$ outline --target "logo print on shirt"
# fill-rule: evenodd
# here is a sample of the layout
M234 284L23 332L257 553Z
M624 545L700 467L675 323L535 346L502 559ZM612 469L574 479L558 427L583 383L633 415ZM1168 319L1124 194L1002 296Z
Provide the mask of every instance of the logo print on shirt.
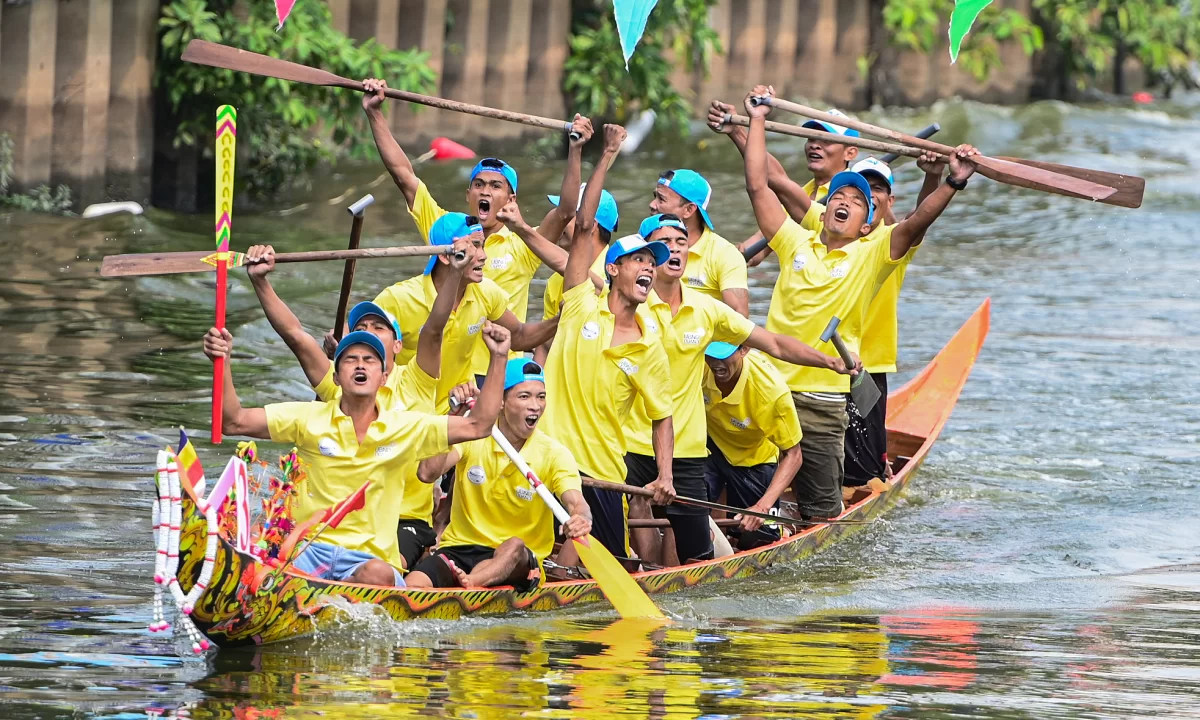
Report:
M318 449L321 454L328 457L338 457L341 453L341 449L337 442L331 438L325 437L327 438L321 438L318 443Z
M534 491L528 487L516 487L516 493L519 498L526 501L531 501L534 496Z
M598 323L594 321L589 321L583 326L581 334L585 340L593 340L599 337L600 333L600 327Z
M638 371L639 367L626 358L622 358L616 363L619 369L620 369L628 375L633 375Z
M689 345L699 345L703 340L705 336L705 332L702 329L690 332L684 332L683 339L684 344Z
M653 319L645 319L645 326L647 333L658 333L660 328L656 321Z
M751 419L747 417L747 418L740 420L733 418L729 418L732 425L742 430L748 429L751 425Z
M803 269L806 264L806 258L802 256L797 256L793 259L792 266L793 271L799 271Z
M467 329L468 335L472 335L476 334L480 331L481 327L484 322L486 318L481 316L478 323L474 324L470 324Z
M846 276L850 269L850 264L848 261L844 261L833 268L830 272L830 278L842 278Z
M702 272L697 276L689 277L685 280L690 287L702 288L707 285L707 276Z
M479 485L483 484L487 478L484 470L480 465L475 465L468 468L467 475L468 480L474 484Z
M375 449L375 457L385 457L390 455L395 452L395 446L392 442L388 444L379 446Z
M505 270L513 263L513 257L511 254L507 254L501 257L491 258L489 261L489 268L493 270Z

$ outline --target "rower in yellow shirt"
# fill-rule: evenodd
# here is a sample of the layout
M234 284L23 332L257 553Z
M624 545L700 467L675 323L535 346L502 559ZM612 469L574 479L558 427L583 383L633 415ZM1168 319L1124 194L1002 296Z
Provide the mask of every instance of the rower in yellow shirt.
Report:
M550 509L492 436L456 446L448 453L421 461L417 477L431 484L454 466L457 480L451 508L451 518L436 551L416 565L406 579L409 587L488 587L511 584L519 593L534 590L542 579L542 563L554 548L554 518ZM505 372L503 406L496 426L550 491L559 497L572 517L562 526L565 538L579 538L591 531L591 512L583 496L578 469L570 451L537 427L546 407L546 385L542 367L525 358L510 359Z
M380 409L377 396L391 368L386 364L387 353L380 339L367 331L350 332L341 340L334 355L335 381L343 391L337 400L270 404L263 408L243 408L236 393L227 354L209 352L210 358L227 357L224 385L223 422L228 433L295 445L305 472L291 507L293 519L300 524L318 511L337 504L369 480L365 506L322 535L323 542L311 543L293 566L318 578L385 586L402 585L400 557L395 533L404 486L403 468L407 463L448 451L450 445L487 437L500 411L504 367L509 349L509 332L488 322L481 331L494 358L489 368L490 387L486 384L470 418L437 416L407 411ZM228 330L212 328L208 334L232 346L232 337Z
M836 353L828 344L818 345L820 335L833 315L842 319L839 330L849 349L858 352L866 309L881 283L885 280L975 171L971 158L979 153L971 146L961 145L952 156L950 177L906 219L891 227L888 242L857 242L870 233L874 214L873 196L867 180L859 173L843 172L833 177L820 232L806 231L790 217L768 184L765 119L770 107L751 104L753 94L775 94L768 86L758 86L743 101L752 120L744 154L747 189L761 231L780 258L780 271L768 313L767 328L811 344L831 355ZM849 381L828 371L775 362L789 384L803 432L802 447L804 462L792 485L803 517L832 518L841 514L845 432L847 428L846 396L849 391Z
M779 508L778 502L802 464L800 442L802 433L789 389L781 374L767 356L747 347L712 341L705 350L706 368L703 389L703 397L707 423L709 456L705 468L705 479L710 499L717 501L724 490L727 497L725 504L766 514ZM780 540L779 530L755 517L743 515L739 529L729 531L731 538L737 540L738 550L746 550Z
M672 473L673 438L668 361L658 337L636 312L650 294L657 266L666 261L668 250L660 243L647 243L637 234L617 240L605 253L605 271L611 290L600 300L588 280L588 269L603 250L595 240L595 217L608 165L615 160L626 132L620 126L606 125L604 149L585 191L564 276L564 288L559 328L546 364L547 404L542 426L572 453L583 476L619 483L626 478L624 425L635 399L641 397L653 427L653 452L659 463L659 481L650 484L658 504L673 499ZM618 492L584 487L583 492L594 517L593 535L615 555L628 556L625 498ZM560 564L575 565L574 551L568 543L558 557Z
M680 218L687 228L689 245L688 260L689 273L685 280L687 286L717 300L721 300L745 317L749 317L749 305L746 261L735 246L714 232L708 208L713 192L711 185L701 174L689 169L663 171L657 181L649 208L652 214L670 214Z
M710 500L704 477L705 459L708 453L702 388L705 349L713 340L757 348L786 362L842 372L848 371L840 359L832 358L793 338L762 329L730 307L683 284L689 258L689 238L684 223L676 215L657 215L645 219L638 230L645 242L665 244L669 256L654 275L654 289L646 302L646 316L656 325L669 362L674 425L673 490L680 496L701 500ZM679 504L653 510L671 522L678 560L685 563L713 558L708 509ZM642 403L634 403L633 412L625 426L627 478L629 484L645 488L660 477L652 446L651 420ZM653 530L634 532L639 556L656 563L662 560ZM640 498L632 499L630 517L645 517L649 510Z

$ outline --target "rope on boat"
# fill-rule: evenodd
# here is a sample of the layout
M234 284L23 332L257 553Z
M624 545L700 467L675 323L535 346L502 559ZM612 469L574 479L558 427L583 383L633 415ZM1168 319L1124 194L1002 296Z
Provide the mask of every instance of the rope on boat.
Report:
M189 617L211 579L214 569L218 538L217 510L223 498L211 497L198 503L206 518L208 530L206 550L200 576L190 591L185 596L178 582L177 574L179 559L180 531L182 520L181 485L175 455L165 450L159 450L155 480L159 497L152 507L152 520L156 542L155 582L152 621L148 628L152 632L167 631L171 626L164 618L163 599L164 587L170 592L179 615L177 625L183 628L192 642L192 651L198 654L208 649L210 645Z

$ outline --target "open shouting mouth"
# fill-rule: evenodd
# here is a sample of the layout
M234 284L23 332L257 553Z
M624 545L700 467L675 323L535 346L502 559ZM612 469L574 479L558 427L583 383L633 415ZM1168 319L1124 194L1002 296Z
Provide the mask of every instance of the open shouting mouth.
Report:
M531 412L525 416L524 421L527 429L531 430L535 427L538 422L540 418L540 414Z
M839 206L833 210L833 217L840 222L847 222L850 218L850 212L848 208L844 206Z
M481 221L490 215L491 203L489 199L483 198L479 200L477 210L477 216Z
M648 292L651 288L653 284L653 276L650 274L640 274L635 281L638 287Z
M352 379L355 384L361 386L365 385L367 382L367 374L362 370L355 370L352 376Z
M676 255L672 255L668 260L666 264L672 270L678 270L682 268L683 264L682 258Z

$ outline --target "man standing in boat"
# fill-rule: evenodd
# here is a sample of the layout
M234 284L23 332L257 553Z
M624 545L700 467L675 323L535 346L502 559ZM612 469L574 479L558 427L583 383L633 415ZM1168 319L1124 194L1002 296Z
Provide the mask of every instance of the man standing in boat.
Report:
M718 501L722 492L726 493L725 504L766 514L777 508L779 499L802 465L801 439L802 432L788 386L776 367L767 357L746 347L713 341L706 347L703 398L707 422L709 456L705 468L705 479L711 501ZM764 524L761 518L743 515L740 527L730 533L739 550L746 550L780 540L778 528Z
M485 277L494 282L506 293L506 306L521 323L527 319L529 286L541 263L539 257L514 232L507 228L498 216L499 210L517 197L518 175L512 166L500 159L484 158L472 169L466 194L467 214L478 218L484 232L487 261L483 271ZM446 212L434 199L424 182L418 178L408 157L394 138L380 108L385 99L386 81L366 79L363 103L377 148L385 166L404 196L410 213L423 239L428 243L432 224ZM561 187L562 200L549 211L539 226L543 237L557 239L574 215L579 198L582 149L594 134L590 120L577 114L573 121L566 168ZM487 353L480 347L474 357L474 372L481 375L487 363Z
M548 432L571 452L583 476L620 483L626 479L624 425L636 398L641 398L652 427L652 448L658 470L658 479L649 485L658 504L668 503L675 495L672 476L673 432L668 359L655 329L648 327L637 311L649 296L657 268L670 254L662 243L647 243L638 235L621 238L606 249L598 245L595 229L597 210L608 167L616 158L626 134L622 127L610 124L604 128L604 148L584 192L565 271L559 329L546 361L547 403L544 418ZM595 521L593 534L613 555L628 556L627 513L624 495L618 492L584 487L583 492ZM605 298L598 297L588 277L590 266L603 251L609 291ZM569 543L559 555L559 564L574 565L577 558Z
M228 433L295 445L306 475L298 486L292 509L293 518L300 524L322 509L336 505L369 480L365 506L322 535L323 542L312 543L294 562L296 568L318 578L383 586L404 585L395 530L404 489L404 467L410 462L446 452L451 445L487 437L500 411L504 368L510 346L508 330L486 322L481 332L492 356L489 378L470 417L451 417L380 408L378 394L391 368L386 363L387 352L379 338L366 331L350 332L339 342L334 358L334 380L342 392L338 400L270 404L262 408L243 408L235 390L228 354L209 353L211 358L226 356L224 387L223 422ZM220 337L227 348L233 345L229 330L212 328L208 335Z
M669 214L680 218L687 230L689 246L687 264L690 270L685 280L687 286L711 298L723 301L745 317L749 317L748 283L746 261L734 245L714 232L708 208L713 193L711 185L702 175L688 168L662 172L655 186L649 209L652 214Z
M406 578L409 587L486 587L511 584L519 593L533 590L542 579L542 563L554 549L554 515L495 440L489 437L458 445L448 453L421 461L417 474L422 482L433 483L453 466L458 479L452 503L450 522L436 551L416 565ZM546 406L545 378L541 366L524 358L512 358L506 366L502 411L496 426L550 491L559 497L572 517L562 526L565 538L585 537L591 530L591 512L582 494L578 468L569 450L537 427Z
M704 473L707 450L703 396L704 352L710 342L723 342L757 348L787 363L826 369L838 374L850 372L840 359L820 352L792 337L764 330L727 305L685 285L691 247L687 229L681 219L672 215L654 215L644 220L638 231L645 242L666 244L669 257L654 274L654 289L646 300L645 315L657 325L670 367L674 433L673 474L674 490L681 496L702 500L709 499ZM685 505L673 505L655 511L671 520L678 560L684 563L713 558L708 509ZM634 403L632 416L625 426L628 483L640 487L653 483L658 475L651 439L651 423L641 403ZM653 547L653 531L635 533L641 558L659 563L664 557ZM642 514L635 511L637 498L631 502L631 518Z
M842 172L832 178L820 230L808 231L791 219L768 184L765 119L770 107L753 105L750 100L756 94L775 94L771 88L758 85L744 101L751 123L744 154L747 188L760 230L780 258L780 271L768 313L767 328L805 341L832 355L832 347L816 345L825 326L833 315L842 319L839 331L852 352L859 348L865 312L879 285L887 278L975 171L971 159L978 152L969 145L959 146L951 158L950 177L905 220L887 228L888 236L876 242L856 242L871 232L875 207L869 182L859 173ZM775 362L789 384L803 432L803 464L792 485L802 514L806 518L834 518L841 512L845 433L848 423L846 408L849 380L826 370L803 368L779 361Z

